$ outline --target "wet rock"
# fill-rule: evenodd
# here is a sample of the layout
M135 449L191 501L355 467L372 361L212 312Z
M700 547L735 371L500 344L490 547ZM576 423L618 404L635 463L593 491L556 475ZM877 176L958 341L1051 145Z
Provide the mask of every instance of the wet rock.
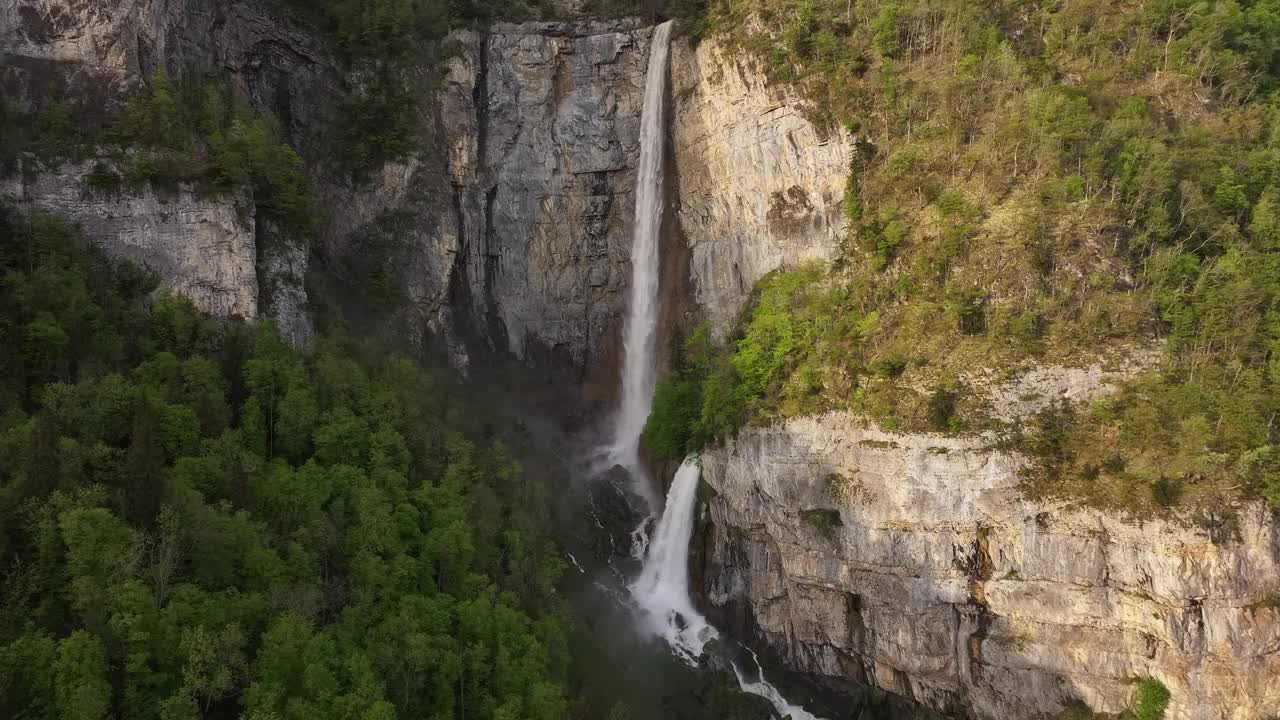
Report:
M633 550L637 530L649 515L645 500L632 489L632 478L630 473L620 465L616 465L593 479L587 485L589 519L594 529L591 546L596 557L603 562L633 559ZM652 530L652 519L645 529L646 536Z

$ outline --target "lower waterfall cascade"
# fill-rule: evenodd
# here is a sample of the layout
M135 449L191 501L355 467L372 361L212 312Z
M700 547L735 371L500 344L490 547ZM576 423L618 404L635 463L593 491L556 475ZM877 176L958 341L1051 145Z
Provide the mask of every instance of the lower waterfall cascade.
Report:
M688 458L680 467L671 486L664 512L658 523L639 578L631 585L631 593L640 608L643 624L649 632L666 640L676 654L688 662L696 663L707 641L719 635L692 605L689 594L688 549L693 530L696 495L702 470L696 458Z
M701 466L697 457L691 456L681 464L672 483L663 514L656 527L640 577L630 586L632 596L639 608L643 626L650 633L665 640L676 655L691 665L696 665L710 641L719 638L719 633L693 606L689 592L688 553L694 527L698 488L701 478ZM756 679L749 679L735 661L730 662L741 691L767 699L780 717L795 720L821 720L816 716L788 701L779 690L767 681L755 652L747 648L756 665Z

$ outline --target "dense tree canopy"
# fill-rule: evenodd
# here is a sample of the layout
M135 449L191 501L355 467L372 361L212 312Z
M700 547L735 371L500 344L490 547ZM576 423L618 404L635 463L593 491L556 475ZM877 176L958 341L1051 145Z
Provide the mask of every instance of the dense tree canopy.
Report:
M224 325L199 314L185 298L163 293L146 306L154 281L131 266L110 262L70 229L50 218L0 218L0 555L0 715L17 718L359 718L564 718L567 657L563 611L553 592L562 564L541 527L545 498L501 444L476 444L457 433L470 424L432 375L403 359L367 355L340 337L326 339L306 358L285 345L270 327Z

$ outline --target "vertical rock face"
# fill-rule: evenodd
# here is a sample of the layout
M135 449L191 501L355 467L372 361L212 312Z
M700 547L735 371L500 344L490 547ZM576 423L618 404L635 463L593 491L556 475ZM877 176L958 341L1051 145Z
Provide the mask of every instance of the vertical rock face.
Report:
M0 9L0 46L16 55L29 58L81 64L102 72L124 75L139 73L147 49L163 52L163 42L169 36L164 30L165 3L147 1L123 5L112 2L88 0L9 0Z
M456 283L465 288L470 312L490 327L491 338L521 358L545 348L580 369L599 358L618 327L626 283L640 114L650 30L629 21L496 25L487 34L461 33L462 54L451 62L446 83L439 96L449 174L453 189L458 224L444 233L457 239Z
M307 311L308 298L305 289L304 280L308 264L307 248L299 244L278 236L269 239L259 251L257 259L257 275L260 280L259 303L261 312L276 321L278 331L285 340L296 347L309 347L314 339L314 329Z
M852 141L842 129L823 131L805 118L798 98L770 84L760 68L737 52L732 54L710 39L693 49L686 43L673 48L672 81L675 107L672 132L679 197L678 217L691 249L691 271L696 297L715 331L724 332L744 306L756 281L772 270L810 260L832 258L847 228L841 205L852 153Z
M84 179L94 170L94 161L59 166L28 174L21 173L0 182L0 197L19 207L53 213L78 225L112 256L128 260L156 272L163 287L189 296L199 308L218 316L258 317L258 281L255 268L256 256L255 227L252 205L246 197L220 195L204 196L185 186L168 195L149 189L132 195L92 191Z
M530 360L548 355L578 371L608 364L609 348L616 341L625 293L640 109L651 29L636 21L577 21L496 25L484 33L460 33L455 37L462 49L450 62L434 104L425 104L420 117L421 151L376 171L362 183L353 183L334 165L332 148L343 99L361 77L345 70L322 39L294 27L264 3L242 2L223 7L183 0L124 3L111 0L15 0L0 7L0 48L9 54L0 81L13 97L35 97L60 82L77 96L101 98L94 106L109 109L158 70L177 76L190 68L218 69L280 120L285 133L308 162L324 219L311 247L338 268L337 259L384 253L406 284L414 316L450 342L464 320L488 345ZM839 206L851 148L843 133L823 134L804 118L795 99L771 89L765 77L707 40L696 49L677 41L672 62L672 139L680 224L691 249L691 275L698 302L719 330L739 312L757 278L777 267L832 254L844 228ZM259 271L285 275L259 279L269 290L288 289L279 302L263 302L264 310L303 337L310 336L304 313L306 254L257 258Z
M48 95L76 100L83 125L99 125L148 79L162 70L177 78L189 71L224 74L257 104L272 112L314 173L323 203L338 193L328 191L334 184L321 169L343 94L343 75L321 41L274 15L270 5L251 3L198 3L187 0L12 0L0 3L0 90L21 106ZM258 241L272 236L256 222L252 197L200 194L185 188L174 194L145 191L121 194L93 193L84 181L93 163L52 168L26 163L25 176L0 179L10 200L74 220L109 253L155 269L163 285L190 295L201 308L217 315L257 316L260 310L278 321L290 339L305 345L312 333L301 279L306 271L308 249ZM259 282L270 289L271 297L258 298Z
M741 432L736 442L704 454L704 477L719 493L710 503L711 541L704 590L709 604L748 619L739 629L771 646L791 668L818 676L861 680L963 718L1025 718L1058 712L1070 700L1082 700L1098 712L1120 712L1131 702L1134 678L1156 678L1171 690L1170 720L1243 720L1280 714L1280 553L1280 538L1270 511L1259 504L1236 508L1233 515L1186 523L1121 517L1060 502L1035 502L1021 495L1018 476L1024 458L991 449L984 440L881 433L842 413Z

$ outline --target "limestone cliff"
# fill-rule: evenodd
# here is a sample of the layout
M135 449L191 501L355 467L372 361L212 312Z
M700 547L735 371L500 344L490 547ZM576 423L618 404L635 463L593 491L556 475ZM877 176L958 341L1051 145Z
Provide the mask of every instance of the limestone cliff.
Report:
M1232 516L1212 518L1127 518L1061 501L1032 501L1018 488L1025 457L992 448L990 439L891 434L871 429L857 417L835 413L742 432L734 442L703 454L704 478L718 493L710 503L710 543L704 589L708 603L737 630L768 646L791 668L820 677L864 681L962 718L1024 718L1052 714L1078 699L1100 712L1122 712L1131 700L1134 678L1153 677L1173 693L1167 718L1182 720L1238 720L1274 716L1280 709L1280 607L1280 536L1270 510L1259 503L1235 508Z
M712 39L693 47L681 41L673 49L671 81L675 107L671 130L678 190L678 219L691 251L690 267L695 297L715 331L724 332L743 308L756 281L772 270L810 260L829 260L834 256L847 227L841 204L852 155L852 140L843 129L823 130L805 118L802 101L790 90L770 84L761 67L740 53L733 53Z
M257 105L271 111L304 159L315 185L321 221L308 249L255 243L252 221L234 240L240 263L234 287L225 268L189 266L190 279L170 274L176 263L134 252L127 238L146 234L147 212L121 213L111 203L138 203L142 198L107 199L84 190L84 168L42 168L28 162L26 180L9 179L12 198L75 217L113 217L113 224L85 223L85 229L111 254L150 261L168 287L204 287L195 297L210 312L253 316L256 304L304 343L310 334L303 280L314 257L343 284L356 285L381 272L399 279L411 304L400 320L459 349L464 333L487 348L530 360L548 358L575 371L611 365L603 356L620 325L622 290L626 285L640 106L650 31L637 21L568 21L495 26L484 33L460 32L447 42L457 48L443 81L432 67L419 67L414 82L435 90L435 102L424 102L418 117L418 148L413 154L354 181L335 161L334 143L344 99L365 80L360 69L345 66L326 39L294 24L269 2L240 2L212 7L195 2L17 0L0 6L0 82L9 96L25 104L60 87L102 115L81 120L98 123L158 70L177 77L192 69L225 76ZM202 209L229 216L247 211L226 198L201 198ZM183 202L197 201L189 192L172 208L146 194L155 212L184 217ZM58 184L57 194L36 190Z
M163 70L176 79L191 71L225 76L256 104L269 109L281 122L283 132L307 160L322 197L336 194L324 161L345 83L337 62L321 40L283 20L270 4L245 2L210 4L181 0L120 3L109 0L14 0L0 5L0 89L23 110L46 97L73 98L82 125L100 125L152 76ZM13 203L65 216L76 222L110 254L144 264L159 273L161 285L187 293L202 308L215 314L274 317L294 343L307 344L312 334L300 278L306 273L307 248L281 242L258 216L250 195L212 195L184 187L175 194L148 188L132 192L94 193L85 181L95 162L44 166L28 158L19 172L3 180L6 197Z
M435 291L466 290L462 308L491 329L488 340L520 357L546 350L579 369L599 363L618 328L626 285L640 114L650 30L631 21L611 22L500 24L483 34L469 32L456 35L463 50L452 61L439 101L455 218L435 239L446 253L458 255L452 267L438 267Z
M127 259L154 272L160 279L162 287L189 296L199 308L218 316L258 317L258 283L256 271L256 226L251 203L245 196L202 196L186 185L164 195L150 188L129 194L93 191L85 181L98 162L85 161L15 175L0 182L0 197L11 203L52 213L75 223L116 257Z
M257 305L303 342L310 336L304 284L311 256L345 283L360 283L379 271L399 278L411 303L404 320L458 348L461 334L534 363L547 358L577 374L613 366L628 267L640 106L651 31L638 21L571 21L496 25L486 31L456 33L443 81L424 66L417 81L437 90L419 114L419 150L355 183L335 162L333 148L344 98L363 81L359 68L346 68L325 39L288 21L270 2L240 2L212 7L195 2L18 0L0 7L1 82L9 96L25 102L60 86L104 116L160 69L178 77L193 68L224 75L254 102L278 117L286 137L301 152L316 186L321 222L308 247L279 250L255 240L251 223L239 238L240 269L187 267L188 278L167 277L173 262L151 259L169 287L202 286L197 299L207 310L252 315ZM707 318L722 331L742 307L755 280L779 266L832 255L844 230L840 202L851 146L843 132L822 132L804 118L794 97L771 87L762 71L734 59L713 40L694 47L680 39L672 50L672 185L680 236L690 249L690 283ZM110 253L140 259L119 237L141 235L146 223L69 184L81 168L40 170L29 164L27 185L60 184L39 207L114 219L112 226L85 224ZM221 202L225 216L246 214L228 199L200 198L206 211ZM163 211L182 217L181 205Z

